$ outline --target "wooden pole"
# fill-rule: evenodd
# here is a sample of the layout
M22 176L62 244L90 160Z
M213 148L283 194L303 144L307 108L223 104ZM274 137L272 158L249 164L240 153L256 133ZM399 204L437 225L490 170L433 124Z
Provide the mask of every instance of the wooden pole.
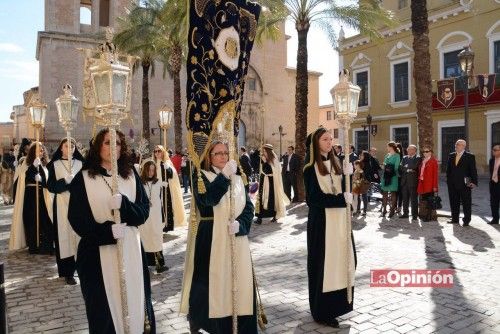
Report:
M35 176L36 192L36 222L37 244L37 248L39 248L40 242L40 235L39 208L39 183L37 178ZM39 152L40 147L39 146L39 126L36 126L35 130L36 136L36 157L38 158L40 157ZM39 172L39 165L37 168L38 174Z

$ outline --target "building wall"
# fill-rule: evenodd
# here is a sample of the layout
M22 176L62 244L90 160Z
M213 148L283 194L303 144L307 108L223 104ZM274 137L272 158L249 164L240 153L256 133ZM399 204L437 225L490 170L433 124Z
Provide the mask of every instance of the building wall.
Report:
M418 143L418 132L416 114L416 99L412 75L413 57L411 26L409 21L410 15L410 0L407 8L397 10L398 0L387 0L382 2L386 8L394 10L401 19L401 26L390 30L385 30L384 38L379 41L369 41L366 37L358 35L343 40L340 45L341 62L354 73L368 69L369 73L369 107L360 108L350 136L354 140L356 130L360 129L368 113L373 116L373 124L377 125L378 131L371 141L373 145L377 147L379 152L386 152L386 142L393 139L392 133L397 126L408 126L410 130L410 143ZM493 1L475 1L468 5L469 1L456 1L437 0L428 2L430 29L431 74L433 81L433 92L437 91L435 81L444 77L442 53L461 49L470 44L475 53L474 73L490 73L492 69L490 53L490 40L487 35L493 35L495 39L500 39L500 3ZM484 113L490 113L490 121L495 119L495 111L500 109L500 105L471 106L469 114L469 129L470 133L469 148L475 154L479 172L485 172L490 155L488 141L487 117ZM442 129L463 122L464 114L463 108L433 110L434 150L441 163L445 163L447 158L442 151L443 135ZM409 101L400 103L391 103L391 65L405 60L409 61L410 95Z
M5 150L9 150L12 147L13 143L13 122L1 122L0 125L0 154L2 154Z

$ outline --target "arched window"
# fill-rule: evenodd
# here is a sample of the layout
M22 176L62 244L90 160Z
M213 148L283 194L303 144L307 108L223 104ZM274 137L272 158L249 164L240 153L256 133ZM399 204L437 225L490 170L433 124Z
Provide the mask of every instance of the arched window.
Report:
M245 146L246 146L246 126L244 122L240 119L239 126L238 143L238 147Z
M443 37L437 45L437 49L439 53L440 71L439 76L441 79L449 77L455 77L460 75L460 69L458 59L458 53L466 46L471 45L473 40L472 36L465 32L461 31L455 31L449 33Z
M80 9L80 24L85 25L91 25L91 10L89 7L85 6L81 6Z

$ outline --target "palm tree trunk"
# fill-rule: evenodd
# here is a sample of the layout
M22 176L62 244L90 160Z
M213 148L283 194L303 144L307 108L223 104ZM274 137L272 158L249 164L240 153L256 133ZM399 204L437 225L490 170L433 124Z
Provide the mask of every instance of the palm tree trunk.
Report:
M295 135L295 139L296 153L300 161L300 166L303 166L306 148L305 143L307 135L307 119L308 97L308 69L307 65L308 61L307 38L309 27L309 21L304 22L296 22L296 28L298 35L297 66L296 75L295 111L296 128ZM298 196L298 201L303 201L305 197L303 174L299 173L297 178Z
M181 46L177 45L172 47L172 53L169 62L172 69L173 86L174 119L175 150L177 152L182 152L182 121L181 98L181 91L180 76L180 72L182 68L182 50Z
M146 140L150 141L150 132L149 97L149 71L151 64L148 62L142 62L143 77L142 84L142 118L143 124L142 128L143 136Z
M427 0L411 0L411 8L412 16L411 15L412 26L414 58L413 67L413 75L415 83L415 90L417 102L417 119L419 148L428 147L433 148L433 133L432 110L432 91L430 65L428 16L426 4Z

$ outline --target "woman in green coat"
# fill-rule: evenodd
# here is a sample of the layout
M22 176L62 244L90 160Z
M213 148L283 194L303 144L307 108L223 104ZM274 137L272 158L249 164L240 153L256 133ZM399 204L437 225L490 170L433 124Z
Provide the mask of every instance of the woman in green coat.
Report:
M400 156L397 147L395 143L391 141L387 145L387 149L388 153L384 159L383 175L381 181L381 186L383 197L382 204L383 208L382 215L383 217L387 213L386 208L388 200L390 194L391 201L390 206L390 212L388 218L390 218L394 215L396 208L397 203L398 179L398 170L400 163Z

